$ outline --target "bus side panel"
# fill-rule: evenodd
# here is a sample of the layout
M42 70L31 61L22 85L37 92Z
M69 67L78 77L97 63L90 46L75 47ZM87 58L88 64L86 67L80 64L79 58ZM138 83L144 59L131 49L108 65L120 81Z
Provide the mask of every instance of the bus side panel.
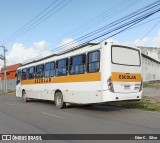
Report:
M60 83L54 84L55 89L61 89L63 96L65 102L76 103L84 104L91 103L97 103L102 102L101 89L101 82L99 81L94 82L94 81L92 82L80 82L64 83Z
M27 97L37 99L52 100L53 102L54 98L54 95L56 90L60 90L62 92L63 96L65 102L76 103L84 104L91 103L97 103L102 102L101 85L101 81L93 81L91 82L80 82L62 83L57 83L51 84L53 83L47 84L40 84L26 85L22 85L22 90L23 88L26 92Z
M38 84L30 84L28 85L22 85L22 90L25 90L26 92L26 96L29 98L42 99L41 97L42 95L42 91L44 90L44 86L46 85Z
M109 44L105 45L105 44L102 45L101 60L101 71L102 75L101 73L102 89L102 100L103 102L106 101L106 97L107 99L110 98L110 94L103 94L104 92L105 90L105 92L108 91L108 85L107 81L111 76L111 58L110 49L111 45Z
M55 90L55 84L45 84L44 87L45 85L45 90L42 91L42 97L41 98L45 100L48 99L46 100L50 100L54 101L54 96L56 88Z

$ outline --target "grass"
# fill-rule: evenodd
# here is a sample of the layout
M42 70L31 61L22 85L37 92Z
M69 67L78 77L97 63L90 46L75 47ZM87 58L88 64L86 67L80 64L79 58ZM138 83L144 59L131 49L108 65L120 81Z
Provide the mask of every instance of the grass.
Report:
M143 88L160 88L160 81L157 81L153 82L147 82L143 83Z
M124 107L132 109L139 109L149 111L155 111L160 112L160 101L156 101L146 96L142 96L144 97L139 101L135 101L129 102L125 101L119 102L115 102L107 103L108 105L112 105Z
M15 96L16 92L15 90L8 90L7 93L2 90L0 90L0 94L14 94Z

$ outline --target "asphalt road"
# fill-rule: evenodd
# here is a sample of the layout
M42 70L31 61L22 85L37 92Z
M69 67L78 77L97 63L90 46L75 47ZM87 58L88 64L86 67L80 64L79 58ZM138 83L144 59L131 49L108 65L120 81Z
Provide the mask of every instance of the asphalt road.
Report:
M4 95L0 94L0 132L4 134L74 134L133 134L160 134L160 114L155 112L140 111L140 110L122 108L110 106L98 105L94 105L90 107L80 106L76 105L68 107L69 108L59 110L54 106L54 102L44 101L37 100L25 103L23 101L21 98L18 98L13 95Z

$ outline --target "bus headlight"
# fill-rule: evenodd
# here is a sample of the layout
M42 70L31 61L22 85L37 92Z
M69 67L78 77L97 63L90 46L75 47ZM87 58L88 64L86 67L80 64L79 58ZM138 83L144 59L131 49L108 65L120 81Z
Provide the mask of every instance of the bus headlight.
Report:
M107 82L109 91L114 92L114 89L113 84L111 78L112 77L110 77Z

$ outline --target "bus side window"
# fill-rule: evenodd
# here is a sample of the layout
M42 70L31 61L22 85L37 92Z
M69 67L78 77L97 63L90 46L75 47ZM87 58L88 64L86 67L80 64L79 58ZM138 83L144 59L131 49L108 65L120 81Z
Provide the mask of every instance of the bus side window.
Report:
M22 69L22 73L21 78L22 80L26 80L28 76L28 69L26 68L24 69Z
M56 76L61 76L69 74L68 73L68 59L67 58L65 59L61 59L63 60L56 61Z
M94 52L89 52L87 55L87 71L90 73L94 72L98 72L100 68L100 51L92 51Z
M29 79L34 79L35 75L35 67L30 67L28 71L28 73L29 75L28 74Z
M81 74L85 73L85 54L80 55L74 56L70 58L70 74Z
M51 63L46 63L45 65L45 69L44 76L45 78L49 77L50 64Z
M35 78L43 78L44 72L44 64L40 64L42 65L37 65L36 67L36 71Z
M51 77L55 76L55 62L49 62L51 63L46 63L45 66L45 70L44 75L47 79L47 77Z
M50 64L50 68L49 75L51 77L55 76L55 62L51 62Z

